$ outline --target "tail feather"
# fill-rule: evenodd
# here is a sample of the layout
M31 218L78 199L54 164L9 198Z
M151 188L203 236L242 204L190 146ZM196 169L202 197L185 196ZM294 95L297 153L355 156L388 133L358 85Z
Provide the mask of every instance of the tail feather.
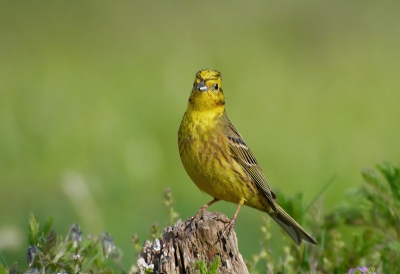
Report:
M279 205L275 204L277 211L276 215L270 215L289 235L294 241L297 245L300 245L303 240L311 244L318 245L317 241L310 236L293 218L282 209Z

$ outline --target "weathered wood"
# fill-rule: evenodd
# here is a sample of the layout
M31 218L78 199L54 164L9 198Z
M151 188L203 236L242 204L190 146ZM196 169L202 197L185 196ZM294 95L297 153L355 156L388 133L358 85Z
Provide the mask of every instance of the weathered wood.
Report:
M208 265L218 256L221 262L217 273L237 273L244 274L249 273L238 249L236 234L233 230L228 237L223 237L218 241L219 237L229 221L225 215L217 212L205 212L203 216L197 221L190 223L190 219L184 222L178 220L173 227L167 227L163 232L161 240L156 239L152 244L149 240L144 243L143 250L138 261L139 273L142 274L149 265L153 264L153 273L178 274L185 274L200 273L196 262L200 260L204 261Z

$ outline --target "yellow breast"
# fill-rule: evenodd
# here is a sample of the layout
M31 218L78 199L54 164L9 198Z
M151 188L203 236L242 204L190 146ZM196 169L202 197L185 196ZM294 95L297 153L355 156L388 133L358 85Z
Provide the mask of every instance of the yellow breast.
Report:
M193 181L201 190L218 199L235 203L239 203L241 198L249 199L256 196L252 192L253 187L249 188L248 184L252 183L248 178L248 176L230 155L230 151L228 145L226 136L222 132L218 124L217 118L203 113L200 116L194 112L185 114L180 127L178 137L180 155L183 165L189 176Z

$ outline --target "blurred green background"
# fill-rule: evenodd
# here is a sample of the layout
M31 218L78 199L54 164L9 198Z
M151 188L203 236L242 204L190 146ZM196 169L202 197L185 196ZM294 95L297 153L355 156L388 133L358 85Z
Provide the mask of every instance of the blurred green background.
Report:
M334 184L324 193L326 208L331 208L342 198L346 189L361 183L360 169L387 160L398 166L400 162L400 29L400 2L352 1L235 1L0 1L0 251L9 265L15 260L24 261L27 239L26 235L29 212L33 212L42 221L53 215L57 232L65 235L72 223L79 223L84 232L98 235L105 230L109 231L124 254L123 263L127 269L134 260L130 235L138 233L142 241L148 238L149 228L155 221L164 227L167 216L162 197L164 188L171 187L176 201L176 209L185 220L211 199L198 190L186 174L180 162L177 146L177 131L187 103L195 73L202 68L214 68L222 72L228 115L243 136L262 166L273 189L279 189L288 196L304 191L304 203L309 203L332 176L338 175ZM261 234L262 213L246 207L240 214L236 227L241 251L245 258L258 251ZM232 216L237 206L221 202L210 208Z

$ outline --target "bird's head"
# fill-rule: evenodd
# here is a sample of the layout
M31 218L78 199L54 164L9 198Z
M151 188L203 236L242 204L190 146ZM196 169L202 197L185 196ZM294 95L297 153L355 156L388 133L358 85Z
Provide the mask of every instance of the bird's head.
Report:
M222 82L221 73L215 70L204 69L199 71L196 75L193 86L188 105L188 109L199 111L223 111L225 103L224 97L222 89Z

